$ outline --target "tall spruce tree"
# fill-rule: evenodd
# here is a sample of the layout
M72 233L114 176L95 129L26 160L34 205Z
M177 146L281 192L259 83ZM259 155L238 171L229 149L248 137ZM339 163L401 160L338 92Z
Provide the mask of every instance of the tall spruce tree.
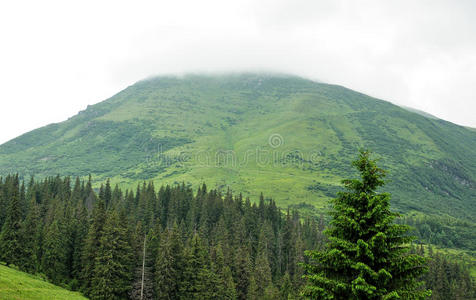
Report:
M180 296L184 299L211 299L216 298L216 291L213 290L217 287L210 284L212 281L212 277L207 262L208 258L208 254L200 239L195 233L190 242L190 245L184 250L183 271L182 281L180 287Z
M333 219L326 233L330 241L324 251L307 251L312 263L305 265L308 283L303 292L303 296L314 299L423 299L431 293L421 287L422 283L418 279L426 270L426 260L420 256L408 253L408 243L413 239L407 233L409 229L407 226L395 224L394 219L398 214L391 212L389 201L391 196L387 193L378 193L377 189L384 185L385 171L377 166L375 161L371 159L368 151L361 151L359 157L353 164L361 174L361 179L351 179L342 181L348 191L339 193L338 197L332 200L333 208L331 215Z
M67 254L67 250L66 245L67 243L63 228L63 223L62 225L58 216L47 228L44 240L44 253L42 257L41 267L46 276L54 283L57 284L65 282L68 272L66 264Z
M259 298L263 297L266 289L272 285L272 281L271 270L267 254L266 249L262 249L258 252L254 268L253 276L257 286L257 294Z
M237 249L235 255L234 272L234 276L238 299L247 299L247 295L249 288L250 282L251 264L249 247L247 245L243 245Z
M25 220L22 224L21 231L21 238L24 249L21 266L23 270L34 273L39 270L40 255L42 231L40 215L40 210L36 201L36 197L33 195L31 199L28 213Z
M111 203L112 197L112 192L110 183L110 179L108 178L106 182L106 184L104 190L104 195L105 207L108 209Z
M222 299L235 299L237 298L235 285L233 279L232 273L230 267L225 264L225 259L220 242L214 249L214 258L212 261L212 272L216 274L218 278L218 282L217 287L218 291L217 298Z
M90 294L93 283L93 277L95 265L96 258L100 247L100 242L103 235L106 218L105 206L104 201L101 200L97 202L93 211L92 220L84 244L82 254L82 288L86 295Z
M292 283L291 278L288 272L286 272L282 278L281 281L280 293L282 299L293 299L294 291Z
M79 281L82 277L82 258L84 243L86 236L88 232L88 212L86 208L83 203L82 198L77 202L75 210L74 219L72 222L73 226L72 239L72 249L73 247L71 273L73 278ZM77 288L74 285L73 288Z
M120 219L119 214L115 211L108 213L103 234L100 240L100 244L95 262L93 281L91 289L91 299L128 299L128 293L132 286L132 272L133 252L128 237L128 231L126 219Z
M159 243L156 267L156 294L158 299L177 299L180 294L180 284L182 280L183 258L182 259L183 250L183 246L178 227L176 223L174 223L173 228L166 230L162 236Z
M18 175L7 178L5 183L6 187L6 194L9 199L5 220L0 235L0 259L4 261L7 265L12 264L19 265L21 262L23 250L21 243L20 231L22 219L21 203L19 191L19 182Z

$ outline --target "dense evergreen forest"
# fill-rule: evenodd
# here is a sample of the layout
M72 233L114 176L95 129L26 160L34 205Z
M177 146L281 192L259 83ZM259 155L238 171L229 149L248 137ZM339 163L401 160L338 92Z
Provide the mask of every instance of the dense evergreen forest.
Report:
M113 188L108 181L97 190L92 189L91 179L82 182L78 177L72 182L70 177L51 177L40 180L21 181L18 175L10 175L0 180L0 260L9 266L13 265L24 271L43 274L49 281L73 290L79 290L92 299L192 299L298 299L305 284L303 263L310 263L305 250L324 248L328 241L323 232L325 226L323 217L300 217L297 211L281 210L272 199L261 197L255 202L238 195L208 189L205 184L195 191L183 184L160 187L157 191L152 182L140 184L135 191ZM432 299L474 299L475 293L474 284L465 265L448 260L433 251L431 247L425 251L430 258L429 271L420 279L426 281L426 288L433 290ZM422 254L425 250L420 245L412 250Z
M444 247L464 249L472 251L476 251L476 242L474 238L476 231L476 226L472 223L447 216L424 215L419 217L411 216L404 217L398 220L401 223L407 224L413 227L412 233L418 240Z

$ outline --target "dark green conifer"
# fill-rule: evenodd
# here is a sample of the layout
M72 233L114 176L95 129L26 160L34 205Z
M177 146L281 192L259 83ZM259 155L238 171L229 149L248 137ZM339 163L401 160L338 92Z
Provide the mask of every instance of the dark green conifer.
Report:
M252 300L256 300L260 299L260 295L259 297L260 291L260 287L257 285L254 274L252 273L251 273L248 280L248 288L246 296L246 299Z
M71 273L72 277L78 281L81 281L83 268L82 261L83 249L85 244L85 240L88 233L88 212L86 208L83 203L82 199L77 199L76 207L74 213L74 217L71 223L72 225L71 231L72 231L71 235L72 241L71 240L73 253L72 254L72 260ZM75 195L71 197L75 200Z
M41 250L42 226L40 216L40 210L36 202L36 198L33 193L31 199L27 216L25 220L22 224L21 233L21 239L23 247L23 255L21 264L21 268L26 271L34 273L39 271Z
M66 263L67 257L67 238L65 234L63 225L59 216L56 217L48 227L45 234L43 246L44 250L42 260L41 269L52 282L56 284L66 282L68 274L68 271Z
M259 298L263 297L265 293L265 289L271 285L272 285L271 269L265 249L261 249L259 252L255 262L254 270L253 274L257 289L256 293Z
M225 258L223 253L221 244L220 243L215 247L214 254L214 259L212 265L212 270L218 277L218 282L217 289L218 287L217 299L236 299L237 297L236 290L231 271L230 267L225 263Z
M103 233L100 240L100 244L95 261L93 281L90 294L92 299L127 299L128 293L132 285L132 259L133 252L128 237L128 229L126 220L120 218L116 211L113 211L108 214Z
M92 219L84 244L82 255L82 277L83 281L82 284L82 288L86 295L90 295L91 290L93 283L93 278L96 260L104 230L104 227L106 219L106 215L104 202L101 200L97 202L93 211Z
M291 279L291 277L287 271L283 277L282 276L281 283L280 292L282 300L283 299L293 299L294 291L293 285Z
M82 202L81 187L81 183L79 177L76 177L75 182L71 195L71 201L72 205L76 206L79 203L77 202Z
M217 287L210 284L217 279L211 275L215 275L210 272L208 258L208 254L201 240L198 236L198 234L195 234L190 241L190 245L185 249L184 254L182 278L182 282L180 284L180 297L184 299L213 299L217 297Z
M8 206L6 212L5 220L0 233L0 259L5 262L7 266L13 264L18 266L21 262L23 250L21 243L20 228L21 230L22 215L19 191L19 185L18 174L7 179L5 183L6 187L5 195L8 200Z
M408 253L408 243L413 239L407 235L409 229L407 226L395 224L394 220L397 214L390 211L389 194L377 192L377 188L383 185L384 170L378 168L374 160L370 159L368 152L361 151L359 158L352 164L360 171L361 179L343 180L347 191L339 194L337 198L332 201L334 209L331 213L333 219L327 232L329 243L324 251L312 251L308 252L313 264L306 265L308 283L303 293L308 298L319 299L423 299L430 293L421 288L420 276L424 273L426 260L418 255Z
M104 196L105 206L107 209L111 205L112 197L112 191L110 183L110 179L108 178L106 182L106 184L104 190Z
M250 253L249 249L246 244L238 248L235 254L234 271L234 276L238 299L246 299L250 283L251 263L250 257Z
M161 236L158 251L156 266L156 294L158 299L178 299L180 294L180 285L182 274L183 264L182 259L183 247L177 224L175 222L173 228L167 229Z

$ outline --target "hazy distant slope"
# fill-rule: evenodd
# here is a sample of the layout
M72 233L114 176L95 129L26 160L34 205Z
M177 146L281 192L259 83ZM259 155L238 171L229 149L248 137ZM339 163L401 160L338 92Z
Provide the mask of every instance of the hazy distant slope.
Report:
M96 179L115 176L112 181L128 184L147 179L154 179L158 182L182 182L197 184L205 181L220 187L230 186L248 195L256 196L261 191L276 198L278 204L285 205L304 201L320 206L325 205L325 199L334 195L341 179L351 175L350 161L354 159L358 148L369 148L382 158L382 163L389 171L389 183L387 187L393 194L393 206L403 211L414 210L436 213L445 213L470 220L476 211L476 132L441 120L433 120L391 104L339 86L318 83L292 76L256 74L239 74L222 76L159 77L141 81L105 101L93 106L64 122L47 126L28 133L0 146L0 174L13 171L40 176L60 174L84 176L91 172Z

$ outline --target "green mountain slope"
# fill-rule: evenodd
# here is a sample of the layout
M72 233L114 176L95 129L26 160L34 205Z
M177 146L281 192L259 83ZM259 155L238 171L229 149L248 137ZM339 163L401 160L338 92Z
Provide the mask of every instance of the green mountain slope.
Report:
M292 76L257 74L238 74L217 76L158 77L138 82L105 101L90 107L64 122L50 125L25 134L0 146L0 173L19 172L24 175L86 175L91 173L97 181L111 176L113 182L131 186L141 180L153 179L158 183L186 182L194 185L205 182L224 188L228 187L254 197L262 192L273 197L282 206L303 202L310 203L322 208L326 206L326 198L333 197L340 187L340 179L353 175L350 165L359 147L369 148L382 158L383 167L389 170L389 182L386 189L393 193L393 207L403 212L417 210L425 213L446 214L470 221L476 212L476 132L441 120L430 119L381 100L375 99L340 86L319 83Z
M23 300L30 299L46 300L55 299L70 299L74 300L87 299L76 292L72 292L44 281L32 275L15 270L16 269L9 268L3 265L0 265L0 299L25 299Z

